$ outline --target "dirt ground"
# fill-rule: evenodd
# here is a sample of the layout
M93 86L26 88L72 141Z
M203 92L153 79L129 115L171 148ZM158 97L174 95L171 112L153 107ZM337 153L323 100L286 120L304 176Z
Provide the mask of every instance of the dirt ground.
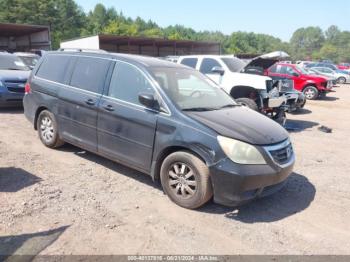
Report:
M192 211L180 208L168 200L158 184L154 184L150 177L69 145L57 150L46 149L41 143L31 125L20 110L0 110L0 254L37 254L52 255L73 254L78 255L99 254L215 254L350 254L350 138L350 85L343 85L323 100L308 102L304 111L299 114L289 115L289 125L298 128L291 133L297 157L295 172L289 179L287 186L277 194L237 209L224 207L210 203L200 210ZM327 134L317 130L322 125L333 128L333 134Z

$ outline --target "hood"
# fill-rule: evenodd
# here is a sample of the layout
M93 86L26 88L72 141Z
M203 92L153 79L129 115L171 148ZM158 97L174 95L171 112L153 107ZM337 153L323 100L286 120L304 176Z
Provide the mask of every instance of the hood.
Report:
M9 70L0 70L0 80L6 81L9 80L17 80L22 81L20 80L26 81L29 77L31 73L31 71Z
M288 58L289 56L288 54L282 51L277 51L275 52L269 53L255 58L250 61L245 67L244 69L247 70L251 68L259 68L263 70L264 71L268 69L281 60Z
M311 80L317 82L323 82L328 81L328 77L324 76L316 75L303 75L307 77L307 80Z
M206 112L185 112L188 116L198 121L217 132L220 135L256 145L267 145L281 142L289 138L289 136L286 130L274 121L261 114L242 106L238 106L233 108Z

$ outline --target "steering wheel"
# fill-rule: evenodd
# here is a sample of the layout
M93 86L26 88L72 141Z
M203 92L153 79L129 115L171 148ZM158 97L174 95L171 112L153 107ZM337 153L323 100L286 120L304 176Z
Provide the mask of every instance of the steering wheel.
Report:
M198 95L197 98L198 97L202 96L202 92L198 90L197 90L193 92L192 92L190 96L192 97L196 97L196 95Z

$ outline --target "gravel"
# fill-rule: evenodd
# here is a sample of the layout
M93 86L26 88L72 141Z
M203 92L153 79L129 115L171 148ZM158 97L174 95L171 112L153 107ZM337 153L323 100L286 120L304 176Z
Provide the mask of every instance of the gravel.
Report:
M22 110L0 110L0 254L29 254L60 255L64 254L87 255L130 254L209 254L213 255L246 254L350 254L350 181L349 177L350 163L350 86L344 84L322 100L308 102L305 110L298 114L289 115L289 125L295 128L291 133L297 157L295 171L285 188L274 195L239 208L228 208L210 203L196 212L180 208L168 200L157 183L153 183L150 177L75 147L67 145L58 150L47 149L41 143L31 125L25 118ZM318 130L322 125L334 130L329 134Z

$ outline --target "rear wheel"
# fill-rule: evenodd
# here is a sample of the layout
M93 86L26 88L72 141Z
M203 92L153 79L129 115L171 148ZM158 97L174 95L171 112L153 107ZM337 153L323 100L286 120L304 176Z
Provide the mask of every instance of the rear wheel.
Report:
M316 87L312 86L307 86L303 91L303 92L305 96L308 100L314 100L318 98L319 94L319 92Z
M337 81L339 84L345 84L346 82L346 78L344 77L339 77Z
M183 151L179 151L168 156L163 162L161 168L161 183L164 191L173 202L182 207L190 209L195 209L200 207L209 201L213 194L212 187L209 176L209 169L203 161L196 156L188 152Z
M58 129L57 122L53 114L47 110L43 110L39 115L37 122L38 131L39 137L43 144L48 147L51 148L57 148L63 145L65 143L59 138L58 133Z
M239 98L234 100L236 101L236 102L251 109L255 111L259 111L257 103L253 100L249 98Z

